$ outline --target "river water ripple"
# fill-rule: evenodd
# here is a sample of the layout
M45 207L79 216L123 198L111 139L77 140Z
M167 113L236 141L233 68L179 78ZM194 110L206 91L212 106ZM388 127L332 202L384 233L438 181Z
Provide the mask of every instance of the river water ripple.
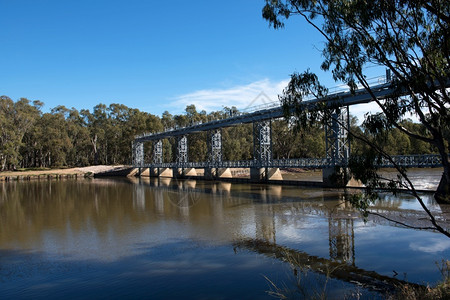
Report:
M292 295L314 296L323 289L327 278L327 294L330 299L362 293L363 298L380 297L377 291L388 289L382 282L396 283L406 281L419 284L434 284L440 280L440 273L436 264L450 257L450 240L437 233L403 228L380 218L364 222L345 200L347 194L338 190L255 184L240 184L163 179L114 180L110 179L16 182L0 183L0 298L7 299L89 298L212 299L272 299L270 292L276 290L270 282L279 287L286 287ZM410 196L403 194L396 197L386 195L376 206L377 210L412 219L421 217L421 209ZM424 194L427 203L447 227L449 223L448 207L435 204L431 194ZM295 284L300 277L302 284L301 291Z

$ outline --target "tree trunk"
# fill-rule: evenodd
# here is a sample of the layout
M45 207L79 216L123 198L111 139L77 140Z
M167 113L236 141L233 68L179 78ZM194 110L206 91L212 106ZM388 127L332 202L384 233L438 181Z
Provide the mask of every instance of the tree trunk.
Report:
M7 161L6 157L2 157L3 159L2 164L1 171L5 171L6 165L6 161Z
M445 146L443 142L437 145L439 152L441 156L444 170L438 187L434 195L437 202L441 204L450 204L450 166L449 157Z
M91 139L92 145L93 145L94 157L94 165L98 165L98 159L97 142L97 135L96 133L94 139Z
M443 163L444 167L444 171L441 178L439 185L434 195L435 198L438 203L443 204L450 204L450 169L449 164L447 158L447 163Z

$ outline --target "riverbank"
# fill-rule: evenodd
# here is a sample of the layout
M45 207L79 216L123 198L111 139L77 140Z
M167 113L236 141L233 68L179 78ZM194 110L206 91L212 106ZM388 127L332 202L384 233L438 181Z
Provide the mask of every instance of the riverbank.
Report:
M92 177L96 174L106 173L111 172L122 170L128 167L124 165L99 165L95 166L72 168L50 169L45 169L12 171L0 172L0 181L21 180L27 180L45 178L77 178Z

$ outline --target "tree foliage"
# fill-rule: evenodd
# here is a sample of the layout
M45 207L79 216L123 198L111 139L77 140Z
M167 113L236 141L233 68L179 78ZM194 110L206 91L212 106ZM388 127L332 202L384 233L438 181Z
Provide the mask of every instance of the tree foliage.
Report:
M79 111L74 108L69 109L63 106L58 106L45 113L41 111L43 103L21 99L16 102L3 95L0 99L0 124L1 128L0 145L0 156L3 170L16 168L43 167L87 166L97 164L127 164L131 162L131 143L136 135L151 132L160 132L166 129L178 126L186 126L196 123L226 118L240 113L235 107L209 113L197 111L194 105L187 106L184 114L173 115L165 111L161 117L134 109L121 104L112 104L108 106L101 104L94 106L92 113L85 109ZM308 128L299 127L291 118L287 121L280 119L272 121L273 159L316 157L321 159L325 154L324 128L320 123ZM223 160L253 160L253 129L251 123L222 129ZM436 153L436 149L427 144L419 143L395 128L386 133L387 152L394 154L413 154ZM197 133L188 136L189 161L207 161L207 133ZM175 162L176 143L173 138L163 140L164 162ZM425 130L423 125L414 123L408 119L401 123L410 130L419 133ZM152 151L153 143L145 143L145 161L152 161ZM356 152L363 151L368 146L355 139L351 145ZM365 134L354 118L352 130ZM393 139L403 143L388 143Z
M353 137L365 143L365 151L351 164L353 175L372 188L388 186L392 188L403 187L410 189L427 213L436 229L443 231L429 211L407 176L406 170L398 167L399 179L387 182L378 177L374 163L382 157L390 160L394 140L401 153L423 150L428 151L435 149L440 154L444 168L442 179L435 196L440 201L449 200L450 168L448 155L449 151L448 135L450 123L450 100L448 90L450 67L450 2L446 0L404 0L400 1L380 0L367 1L362 0L267 0L262 12L264 18L276 29L283 27L286 20L293 16L300 16L310 26L323 36L325 43L322 51L323 61L321 68L326 71L331 71L334 80L347 84L352 92L358 87L364 87L381 109L381 113L367 114L363 124L364 134L353 132ZM303 101L306 94L327 92L317 81L317 76L307 71L301 74L293 74L289 85L280 98L286 104L297 104ZM386 69L391 76L389 80L394 92L390 99L381 100L376 97L365 74L367 67L381 67ZM295 114L300 122L307 123L317 117L306 110L296 109L287 115ZM421 124L421 129L406 126L405 119L412 114L417 116ZM375 195L367 192L366 198L357 200L365 207ZM322 108L316 115L326 116L326 108ZM416 140L411 145L411 139Z

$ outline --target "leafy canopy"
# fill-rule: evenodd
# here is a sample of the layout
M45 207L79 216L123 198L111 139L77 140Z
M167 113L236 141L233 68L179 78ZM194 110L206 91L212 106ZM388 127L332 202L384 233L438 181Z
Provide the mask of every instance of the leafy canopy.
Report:
M375 164L381 157L392 160L389 152L382 145L393 129L437 149L441 157L444 171L436 196L437 199L450 200L450 166L448 157L449 149L448 133L450 129L449 65L450 59L450 1L446 0L292 0L267 0L262 12L264 18L276 29L283 28L290 17L299 16L320 33L325 38L325 45L322 50L323 60L321 68L326 71L331 71L334 80L347 84L352 92L363 86L380 108L383 113L367 114L363 123L364 135L353 133L353 137L367 143L370 147L351 165L353 174L370 188L366 199L360 200L360 207L367 208L367 203L375 198L371 189L379 187L395 188L401 186L411 190L429 215L434 227L440 231L444 231L437 223L407 177L406 171L398 166L399 178L385 181L377 175ZM287 116L295 115L300 126L304 126L313 123L322 117L326 119L328 107L322 107L319 113L312 112L307 105L300 105L309 95L326 94L326 89L319 84L317 76L307 71L300 74L296 73L291 76L291 81L280 97ZM394 93L389 99L378 99L372 90L364 72L370 67L378 67L386 69L388 82ZM426 130L422 131L412 130L406 126L404 120L414 114Z

